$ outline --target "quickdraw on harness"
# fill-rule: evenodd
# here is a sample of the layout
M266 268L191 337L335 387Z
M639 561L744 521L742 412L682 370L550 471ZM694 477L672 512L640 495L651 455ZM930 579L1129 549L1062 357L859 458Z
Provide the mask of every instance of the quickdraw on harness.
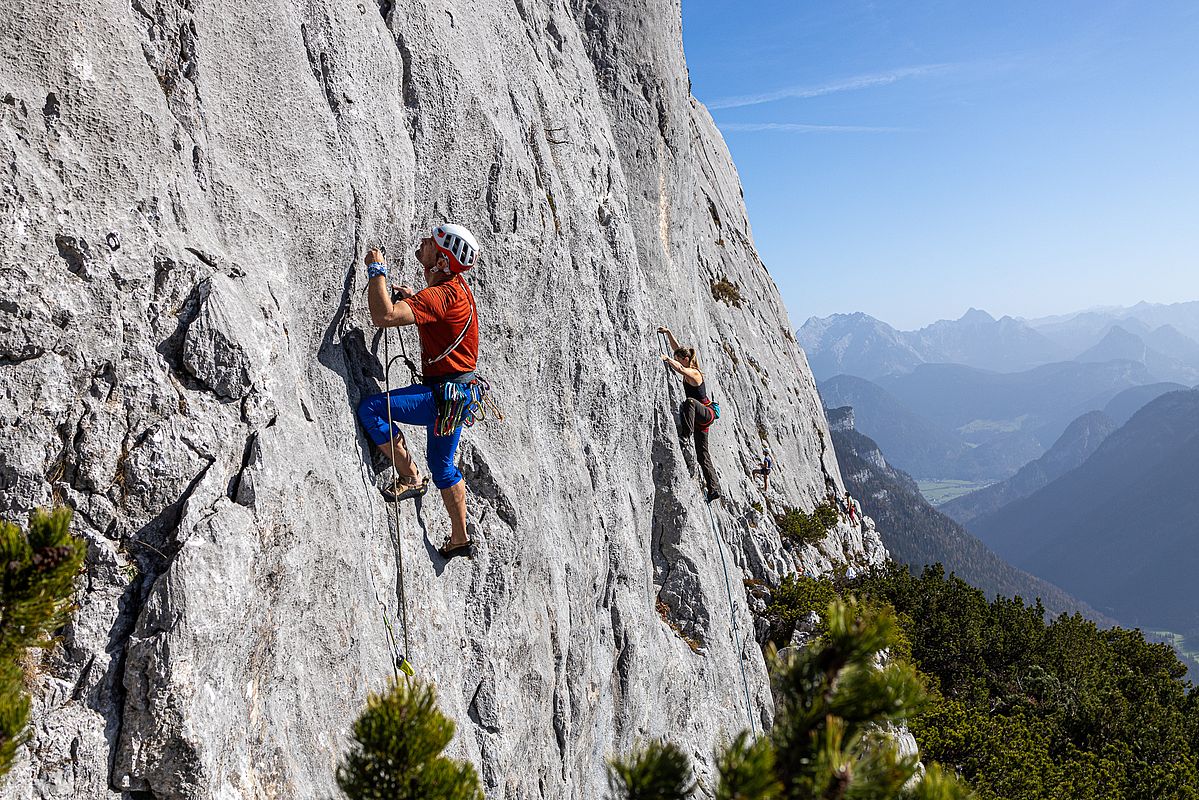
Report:
M469 427L488 418L488 411L490 407L492 417L502 422L504 418L502 412L492 396L490 383L480 376L476 376L466 383L450 381L438 384L433 388L438 413L433 433L438 436L450 436L459 427Z

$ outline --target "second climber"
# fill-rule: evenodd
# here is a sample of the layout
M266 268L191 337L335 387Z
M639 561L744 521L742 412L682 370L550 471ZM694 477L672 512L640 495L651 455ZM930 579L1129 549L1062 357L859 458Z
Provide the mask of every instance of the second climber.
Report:
M708 502L722 497L708 445L708 430L719 417L718 407L709 399L703 373L699 368L695 348L682 348L667 327L658 327L658 332L667 338L673 357L663 354L662 359L665 364L682 377L685 397L679 409L680 423L680 436L683 440L694 437L696 456L705 480Z

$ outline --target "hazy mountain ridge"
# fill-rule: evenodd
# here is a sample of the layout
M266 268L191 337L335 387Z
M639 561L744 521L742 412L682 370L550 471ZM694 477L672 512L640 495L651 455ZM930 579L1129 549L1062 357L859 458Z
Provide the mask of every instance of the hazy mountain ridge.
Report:
M972 308L956 320L940 320L916 330L902 331L863 312L809 318L796 334L818 380L842 373L871 379L909 371L921 363L955 363L999 371L1017 371L1074 358L1097 345L1115 326L1142 338L1155 353L1181 362L1188 368L1199 371L1199 301L1166 305L1142 303L1126 308L1096 309L1037 319L1024 319L1008 316L997 319L985 311ZM1171 375L1157 375L1162 379L1172 379Z
M1191 387L1171 382L1160 382L1132 387L1121 392L1111 399L1103 408L1104 413L1115 422L1117 426L1122 426L1139 410L1150 402L1163 394L1173 391L1185 391Z
M968 451L968 447L955 432L944 428L914 411L876 383L850 375L839 375L818 383L818 389L826 409L847 406L854 407L857 424L884 447L890 459L908 472L923 477L937 477L949 474L946 470Z
M810 366L818 379L842 373L865 377L871 377L897 371L906 371L927 360L924 354L916 349L903 334L881 321L862 313L850 314L836 314L826 318L809 318L797 332L797 340L808 356Z
M1157 382L1142 363L1130 361L1084 363L1067 361L1045 365L1017 373L988 372L962 365L924 364L905 375L895 375L879 379L878 383L909 407L954 429L967 429L974 440L979 443L1016 429L1034 434L1045 448L1050 446L1074 419L1087 411L1101 409L1113 398L1126 388Z
M882 532L884 543L893 559L917 570L924 565L938 562L990 596L1020 596L1029 601L1039 597L1050 614L1079 612L1098 622L1110 622L1103 615L1061 589L1006 562L966 529L928 503L921 494L915 482L908 474L888 464L886 457L873 440L855 429L855 410L847 407L826 409L831 435L846 486L861 503L863 512L874 519Z
M1105 440L1087 460L1031 495L972 521L969 529L1009 561L1057 584L1127 624L1165 627L1185 634L1199 631L1199 607L1191 588L1199 567L1199 495L1194 488L1199 469L1199 391L1170 392L1154 399Z
M1130 307L1113 307L1092 309L1060 315L1026 319L1026 323L1047 337L1076 352L1080 352L1100 338L1112 324L1141 324L1147 331L1169 325L1191 340L1199 340L1199 300L1167 304L1140 302Z
M1072 422L1050 449L1037 459L1026 464L1011 478L955 499L939 506L938 510L965 526L974 518L996 511L1007 504L1028 496L1070 470L1082 464L1118 426L1108 415L1101 411L1091 411Z
M1162 352L1150 346L1144 337L1130 331L1120 325L1112 325L1100 341L1073 359L1080 362L1102 362L1116 360L1128 360L1143 363L1152 374L1163 380L1179 381L1189 384L1199 380L1199 366L1194 366L1179 358ZM1190 342L1173 328L1175 339L1167 331L1167 325L1146 335L1152 336L1160 332L1164 332L1156 337L1166 341L1167 345L1174 341L1178 346L1174 351L1187 353L1186 342ZM1199 365L1199 356L1195 361Z

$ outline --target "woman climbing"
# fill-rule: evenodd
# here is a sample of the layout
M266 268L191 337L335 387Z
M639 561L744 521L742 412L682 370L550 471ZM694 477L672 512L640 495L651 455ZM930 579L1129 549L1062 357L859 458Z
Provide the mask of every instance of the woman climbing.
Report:
M708 428L718 419L718 414L708 396L703 373L700 369L694 348L682 348L669 329L663 326L658 328L658 333L664 334L675 357L662 354L663 363L683 377L685 398L679 409L680 421L680 436L684 441L694 436L696 455L701 467L707 488L707 498L709 502L722 497L708 446Z

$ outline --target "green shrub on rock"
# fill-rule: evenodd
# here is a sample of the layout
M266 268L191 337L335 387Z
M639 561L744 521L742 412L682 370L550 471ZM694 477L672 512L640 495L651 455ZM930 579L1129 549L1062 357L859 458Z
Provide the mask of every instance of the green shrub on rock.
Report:
M898 624L891 612L836 600L825 607L826 631L814 646L776 660L773 686L777 716L771 732L752 742L744 732L716 758L720 782L714 795L720 800L819 800L845 798L860 800L964 800L970 793L964 784L932 765L921 777L916 757L900 756L894 739L882 732L886 723L903 724L926 703L925 685L911 666L893 661L878 668L880 654L899 645ZM676 747L658 744L624 761L614 762L612 787L614 800L681 800L692 796L691 764Z
M30 518L27 535L12 523L0 522L0 778L10 770L17 748L25 741L30 702L24 686L21 659L29 648L50 646L51 641L47 635L67 622L75 577L81 569L86 551L85 542L69 533L71 511L61 508L50 513L35 511Z
M337 770L337 781L343 792L352 800L483 800L474 766L446 758L441 753L453 737L455 725L437 709L435 692L432 688L418 682L404 682L392 685L386 693L369 697L366 709L352 727L353 746Z
M815 544L823 540L827 533L838 523L840 516L835 506L826 502L816 506L810 514L794 508L788 508L781 514L776 516L776 521L782 534L786 537L800 544Z

